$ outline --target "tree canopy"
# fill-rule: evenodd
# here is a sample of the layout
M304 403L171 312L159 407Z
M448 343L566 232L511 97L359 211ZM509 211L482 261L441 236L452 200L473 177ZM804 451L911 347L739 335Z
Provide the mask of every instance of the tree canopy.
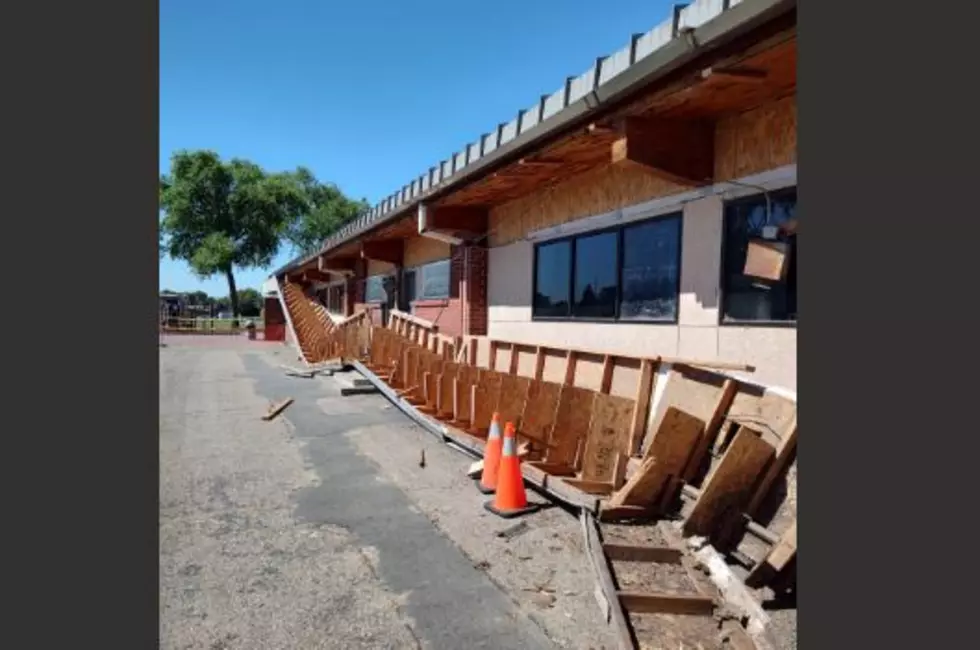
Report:
M348 222L367 210L369 206L366 200L351 200L335 185L318 181L308 168L300 167L294 174L294 178L302 189L308 203L306 211L290 224L285 236L298 254L311 254L320 249L324 240Z
M270 265L286 232L308 209L307 188L300 183L300 171L292 173L268 173L253 163L238 158L225 162L213 151L181 151L172 155L170 173L160 178L160 206L164 214L161 224L161 244L170 257L186 261L194 272L203 278L222 273L228 282L232 311L236 317L240 314L233 268L266 267Z

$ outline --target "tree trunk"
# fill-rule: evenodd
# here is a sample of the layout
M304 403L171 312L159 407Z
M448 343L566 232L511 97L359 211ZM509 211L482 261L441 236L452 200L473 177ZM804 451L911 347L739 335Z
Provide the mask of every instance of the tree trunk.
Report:
M228 267L225 272L229 289L229 299L233 317L232 326L234 328L238 328L239 304L234 276L232 267Z

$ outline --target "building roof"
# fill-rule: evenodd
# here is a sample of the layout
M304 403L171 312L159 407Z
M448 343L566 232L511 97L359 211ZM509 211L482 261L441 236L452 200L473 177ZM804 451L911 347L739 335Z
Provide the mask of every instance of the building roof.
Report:
M324 242L320 251L295 258L274 272L276 276L309 263L321 254L408 213L423 201L430 201L476 179L563 131L625 99L686 63L796 6L795 0L697 0L687 5L675 5L671 16L649 31L633 35L624 47L608 56L600 56L590 68L577 76L568 77L560 87L519 111L513 119L496 127L433 166L347 224Z

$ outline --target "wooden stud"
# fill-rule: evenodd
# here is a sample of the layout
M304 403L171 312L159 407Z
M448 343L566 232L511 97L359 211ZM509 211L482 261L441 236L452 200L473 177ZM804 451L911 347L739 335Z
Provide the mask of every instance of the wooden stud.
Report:
M701 435L698 444L695 449L682 473L682 478L686 481L690 481L698 472L709 447L713 442L738 389L738 383L732 379L726 379L723 384L717 401L715 405L710 418L704 427L704 431Z
M269 412L262 416L262 420L269 421L275 418L294 402L293 398L288 398L270 408Z
M599 391L602 394L606 394L608 395L611 389L614 369L614 356L606 354L603 359L603 365L602 374Z
M596 599L602 611L604 620L612 625L615 630L619 649L626 650L636 648L631 630L621 603L617 596L617 590L605 555L602 551L598 528L592 515L588 511L582 510L580 517L583 529L585 550L596 576L597 586L595 591Z
M542 380L544 371L546 357L545 356L544 348L537 346L535 350L535 357L534 380Z
M610 561L623 561L646 562L669 564L681 564L683 553L680 549L669 547L657 547L632 545L612 543L603 543L603 550Z
M755 491L746 508L746 514L750 517L754 517L768 494L774 482L787 466L796 447L797 435L797 419L794 415L783 435L777 448L775 458L766 471Z
M643 613L710 616L714 613L714 603L712 599L702 596L698 596L652 593L641 593L620 591L617 595L621 604L626 611L634 613Z
M515 343L511 345L511 354L509 362L508 373L511 375L516 375L518 371L519 363L519 346Z
M564 478L563 480L566 484L589 494L607 495L612 493L614 488L612 484L607 482L587 480L578 479Z
M488 366L491 371L496 371L496 365L498 349L498 345L497 341L491 339L489 342L489 355Z
M577 352L574 350L568 350L566 358L566 366L564 379L563 383L567 386L574 386L574 381L577 362Z
M633 417L630 427L630 435L626 452L630 455L639 453L647 422L656 363L651 359L642 359L640 367L640 375L638 380Z

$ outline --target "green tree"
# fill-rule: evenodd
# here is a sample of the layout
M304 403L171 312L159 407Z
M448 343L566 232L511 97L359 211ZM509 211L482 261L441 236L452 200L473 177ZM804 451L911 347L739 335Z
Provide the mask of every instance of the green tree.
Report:
M312 254L320 249L324 240L348 222L367 210L369 205L365 199L357 201L350 199L335 185L318 181L309 169L301 167L295 172L294 177L304 193L308 204L307 210L291 223L286 233L286 238L297 253L305 255Z
M234 268L268 267L278 251L282 237L289 226L307 212L308 199L296 173L268 173L253 163L238 158L225 162L213 151L181 151L172 155L170 173L160 178L160 206L164 214L161 238L170 257L184 260L201 279L222 273L227 279L233 315L239 317L238 294L235 284Z
M263 302L262 296L260 292L252 288L248 288L238 291L238 303L241 311L241 315L247 317L256 317L260 316Z

